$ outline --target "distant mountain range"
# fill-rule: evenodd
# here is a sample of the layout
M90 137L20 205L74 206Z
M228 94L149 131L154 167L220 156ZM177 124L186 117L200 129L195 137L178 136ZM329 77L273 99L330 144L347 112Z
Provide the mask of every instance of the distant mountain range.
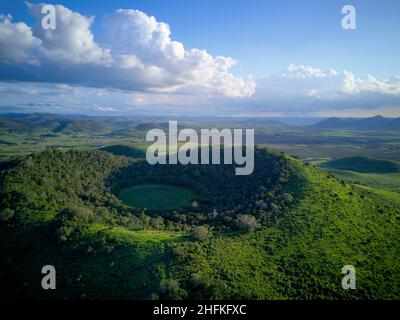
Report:
M124 135L129 131L143 132L155 128L159 128L164 130L168 130L168 118L162 118L157 119L153 118L115 117L94 117L83 115L66 115L45 113L17 114L0 114L0 129L17 132L18 131L55 134L62 133L93 132L107 132L111 135ZM379 131L388 130L400 130L400 118L387 118L379 116L368 118L340 118L334 117L326 119L311 125L305 122L301 127L313 129L326 129L333 130L338 129L361 130L375 130ZM251 127L255 128L300 126L294 123L288 124L284 123L284 119L272 119L258 118L242 119L228 118L224 119L220 118L206 121L196 118L187 121L183 120L177 122L180 129L187 126L196 128L203 125L206 127L211 126L220 127L221 125L226 127L233 128Z
M91 117L83 115L65 115L45 113L19 114L13 114L4 114L0 115L0 128L18 132L18 131L38 132L64 133L66 132L71 133L83 131L88 131L95 132L108 127L109 125L105 119L101 118Z
M48 133L55 134L64 133L91 132L107 132L112 136L124 135L129 131L143 132L156 128L164 130L168 130L169 127L168 118L164 117L163 118L143 117L139 118L131 117L98 117L82 115L68 115L44 113L36 113L26 114L11 113L7 114L0 114L0 129L4 129L15 132L24 131L39 133ZM217 127L222 125L230 128L255 127L285 127L287 125L280 121L272 119L256 118L253 119L219 118L207 120L200 118L187 118L178 120L178 130L188 127L195 128L205 126Z
M345 118L345 119L334 117L329 118L319 122L310 126L311 128L320 129L342 129L365 130L400 130L400 118L386 118L379 115L378 116L367 118L358 119L352 118Z

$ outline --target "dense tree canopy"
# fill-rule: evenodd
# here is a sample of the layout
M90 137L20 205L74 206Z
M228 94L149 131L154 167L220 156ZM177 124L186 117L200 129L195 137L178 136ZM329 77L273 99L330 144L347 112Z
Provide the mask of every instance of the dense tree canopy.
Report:
M130 159L101 151L70 151L64 152L54 149L49 149L44 152L29 156L5 173L1 194L1 219L10 223L28 224L51 220L63 209L72 206L91 209L94 215L94 219L98 221L102 220L139 229L148 227L158 229L169 228L181 230L193 225L209 224L216 228L242 228L237 219L239 215L253 215L254 224L264 224L274 219L282 213L292 196L280 192L290 173L290 163L285 157L257 148L255 152L255 170L251 176L235 176L234 165L151 165L142 159ZM141 209L128 206L118 199L118 195L121 190L130 186L149 182L169 184L187 187L193 190L199 195L199 199L193 199L189 207L176 210L149 210L145 212Z
M0 277L2 285L1 297L77 299L95 298L142 299L334 299L399 298L399 269L400 200L398 194L368 189L343 183L310 165L261 149L255 150L255 170L251 176L235 176L232 165L149 165L142 159L130 159L103 151L66 151L51 149L25 157L0 172L0 240L2 252L0 263ZM126 205L118 198L120 189L149 182L185 186L195 191L199 197L188 202L188 206L175 210L145 210ZM41 290L40 283L42 265L54 263L58 275L57 290ZM346 291L341 288L341 268L349 263L357 268L357 290Z

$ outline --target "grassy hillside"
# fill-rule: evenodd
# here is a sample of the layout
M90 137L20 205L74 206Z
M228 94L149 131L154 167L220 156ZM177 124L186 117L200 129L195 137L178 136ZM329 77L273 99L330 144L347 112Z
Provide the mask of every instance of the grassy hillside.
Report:
M183 211L159 217L151 216L123 205L108 189L104 181L113 171L131 166L130 160L102 152L49 152L28 159L5 173L2 190L0 233L2 249L0 272L2 287L1 298L50 298L89 299L93 298L144 299L210 299L247 298L260 299L400 299L400 196L396 193L374 190L343 183L321 170L292 159L288 160L292 164L291 175L272 200L279 201L279 195L295 195L288 205L272 206L270 210L281 210L265 221L265 212L259 207L253 207L253 214L262 227L254 232L213 228L207 237L197 240L192 237L191 217ZM47 264L55 265L57 272L57 291L45 291L40 288L41 267ZM357 273L357 289L352 292L341 289L341 267L351 264L355 266ZM198 218L207 215L199 209L196 222L206 221ZM264 168L267 162L256 162L256 166ZM29 189L32 180L39 185Z
M23 232L2 234L3 240L8 239L4 244L4 250L14 252L12 256L3 257L1 275L2 283L1 298L72 299L148 299L152 293L158 290L166 264L169 259L165 252L170 242L179 242L182 235L178 233L157 231L132 231L125 228L107 226L100 224L93 224L80 235L64 243L59 243L53 240L46 227L27 230ZM57 290L45 291L40 288L42 266L51 263L57 269Z
M223 234L203 243L181 244L185 248L178 252L178 262L174 266L174 276L178 278L190 289L193 276L202 278L204 290L191 290L192 297L211 298L302 299L336 299L340 298L383 299L399 298L400 294L399 232L400 228L400 198L398 194L380 191L376 192L350 185L343 185L333 178L327 178L323 172L310 167L301 169L306 175L306 183L296 183L295 188L301 187L304 193L302 199L293 205L289 212L275 224L256 233L225 237ZM341 268L346 264L354 265L357 271L357 291L346 291L341 288Z
M350 157L341 159L324 162L317 164L321 167L328 170L330 174L332 174L345 181L365 186L398 192L400 191L400 163L396 161L380 160L364 157Z
M340 179L348 182L373 188L377 188L390 191L400 192L400 173L384 173L380 174L370 173L360 173L352 171L338 170L329 170L329 173L334 175Z
M381 160L365 157L349 157L345 158L324 162L320 166L324 168L352 171L363 173L396 173L400 172L400 163L395 161L385 160Z

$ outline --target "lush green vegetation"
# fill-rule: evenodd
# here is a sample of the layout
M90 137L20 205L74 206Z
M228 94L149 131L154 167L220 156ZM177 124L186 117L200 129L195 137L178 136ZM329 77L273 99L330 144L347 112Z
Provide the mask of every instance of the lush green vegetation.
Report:
M103 151L59 151L51 149L9 165L2 171L0 239L2 246L1 269L2 297L76 299L107 298L130 299L205 299L249 298L260 299L391 299L400 297L400 198L398 194L364 188L342 182L325 172L292 159L257 148L254 176L238 181L230 166L205 166L178 168L174 166L152 166L151 172L144 161L115 156ZM203 195L195 207L178 210L148 211L126 205L115 196L126 184L157 183L174 181L179 187L188 184ZM40 288L41 266L53 264L57 271L57 290L45 291ZM347 264L355 265L357 272L357 290L348 291L341 289L341 268ZM197 169L201 174L193 177Z
M60 242L53 238L52 228L44 226L13 232L2 233L2 243L5 254L2 258L1 280L2 284L1 297L8 299L13 298L80 299L149 299L152 293L158 290L169 259L166 254L171 243L177 243L182 240L182 235L178 233L158 231L133 231L126 228L108 226L101 224L92 224L65 242ZM57 290L45 291L40 287L41 277L41 267L50 263L55 266L57 273Z
M344 158L325 162L320 165L321 167L325 168L341 170L352 171L363 173L400 173L400 163L395 161L383 160L374 159L366 157L347 157L349 158Z
M345 185L333 178L311 167L305 168L301 166L301 171L305 173L306 182L294 181L287 187L291 189L300 187L303 191L303 197L291 207L288 213L276 223L255 233L227 236L222 234L202 243L182 243L175 250L178 262L173 265L174 277L180 279L190 298L237 298L264 299L342 299L350 298L377 299L398 298L400 281L399 272L399 245L400 199L398 195L386 192L376 192L351 185ZM341 288L341 268L347 264L355 265L357 272L357 291L346 291Z
M143 151L145 134L149 129L158 128L166 130L168 126L168 118L163 117L125 118L114 117L106 118L101 118L82 116L71 116L52 114L16 114L0 116L0 159L27 155L33 152L43 151L48 147L55 147L64 149L94 149L101 148L114 154L138 157L144 157L136 152ZM365 130L345 128L320 128L313 126L289 126L280 121L268 119L243 119L227 118L209 119L205 120L200 118L190 119L185 118L179 121L179 126L197 129L204 128L254 128L256 133L255 139L257 144L263 144L271 148L303 159L310 158L330 158L335 159L354 156L362 156L390 160L400 161L400 136L398 130L388 131L387 125L381 130ZM372 118L372 121L380 120Z
M255 148L255 166L253 174L246 176L236 176L234 165L151 165L144 161L134 161L118 170L109 178L107 182L114 194L119 195L122 191L135 185L151 183L175 185L191 189L198 196L188 209L166 210L156 213L164 218L182 226L208 224L220 229L240 229L242 224L238 219L241 214L253 215L256 213L260 223L265 225L279 216L293 200L293 196L288 193L281 193L282 187L289 177L291 169L291 162L281 155L261 149Z
M119 197L122 201L128 205L140 208L144 208L160 210L166 210L177 209L183 207L189 207L191 204L197 197L190 189L182 187L170 185L156 184L140 184L121 190Z
M133 146L123 145L113 145L102 148L103 151L106 151L111 153L115 155L122 155L127 157L136 158L145 158L145 152L137 148L131 147Z
M333 175L345 181L352 183L370 187L373 188L377 188L391 191L400 192L400 173L382 173L378 174L372 173L361 173L352 171L338 170L333 170L331 169L327 171Z
M231 120L184 122L191 128L254 126L257 132L256 141L305 160L306 164L281 154L256 148L254 174L247 177L234 176L234 166L182 166L178 165L150 166L144 159L147 144L142 141L146 130L156 127L165 128L165 121L152 120L100 119L35 114L0 118L0 242L1 246L0 275L2 298L111 299L242 299L400 299L400 194L388 191L400 191L398 162L348 157L366 157L400 161L400 137L397 131L366 131L290 127L276 122ZM43 291L40 286L42 265L53 264L57 271L57 291ZM346 291L341 288L341 268L349 263L357 269L357 290ZM167 207L162 199L183 200L161 195L160 188L169 191L185 188L186 201ZM133 191L133 203L123 202L119 195ZM316 162L344 167L319 169L310 164ZM157 185L157 193L144 192L149 185Z
M327 161L314 161L312 162L327 170L331 174L347 182L375 188L398 192L400 191L400 163L396 161L380 160L364 157L352 157L335 160Z
M127 188L143 184L167 184L190 189L199 197L188 208L157 210L157 215L166 219L164 225L171 229L181 230L193 225L207 223L219 228L237 228L240 224L237 219L239 214L257 214L261 223L265 225L268 221L273 220L293 201L293 196L280 192L290 173L290 163L285 157L256 148L255 157L256 164L253 175L242 177L235 175L234 165L150 165L145 160L114 156L110 153L101 151L69 151L63 152L53 148L41 153L36 153L23 159L15 166L4 172L0 203L1 208L14 212L12 219L14 223L26 225L48 221L54 218L57 212L67 207L76 206L91 208L99 221L113 221L117 224L136 226L140 229L143 224L149 223L152 212L144 210L140 206L128 206L116 197L122 193L124 197ZM187 194L192 201L192 195Z

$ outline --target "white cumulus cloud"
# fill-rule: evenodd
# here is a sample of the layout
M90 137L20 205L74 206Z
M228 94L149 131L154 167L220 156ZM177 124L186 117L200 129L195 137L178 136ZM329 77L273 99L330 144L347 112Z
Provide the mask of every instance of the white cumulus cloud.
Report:
M56 13L56 30L44 30L40 22L43 17L41 11L44 4L33 4L26 2L27 7L30 13L38 22L32 29L34 37L41 40L40 53L46 58L61 62L69 62L77 64L84 63L105 64L109 64L112 60L109 50L104 50L94 41L94 37L90 29L90 27L94 20L93 16L88 18L83 16L78 13L72 11L61 5L54 5Z
M374 110L400 105L400 77L395 76L388 79L379 79L373 76L359 77L348 71L339 71L332 68L318 68L306 65L295 65L291 64L286 69L271 74L257 80L257 89L254 95L244 101L230 102L232 110L259 112L285 112L289 114L313 114L322 110L342 110L346 109L357 110L361 109Z
M120 9L111 14L106 15L103 20L104 36L107 46L112 49L113 53L118 59L116 66L139 70L144 73L148 73L170 85L160 91L169 92L199 90L203 92L235 97L249 96L253 94L255 89L255 82L250 78L235 77L229 70L236 62L233 58L219 56L213 57L204 50L195 49L185 50L183 43L171 40L171 33L169 25L163 22L159 22L154 18L138 10Z
M280 73L281 76L286 77L291 79L295 79L318 78L322 78L330 76L335 76L337 75L337 71L331 68L322 69L314 68L310 66L306 65L298 65L290 64L288 68Z
M0 15L0 62L10 63L33 62L35 61L29 56L32 51L38 48L41 43L40 39L34 37L31 28L22 22L18 22L14 23L12 16L8 14L9 15Z
M0 80L11 80L67 83L98 87L110 87L124 90L165 93L178 93L235 97L250 97L255 91L255 81L250 77L235 76L229 69L237 62L230 57L212 56L204 50L194 49L186 49L182 43L172 40L170 27L167 23L161 22L141 11L128 9L120 9L104 16L102 22L103 30L97 42L90 28L95 17L86 17L61 5L55 5L56 13L56 30L44 30L41 26L42 15L41 10L44 4L36 4L26 3L30 13L38 21L32 28L23 22L13 22L10 16L0 16L0 70L4 70Z
M353 94L365 92L374 93L386 94L391 95L400 95L400 77L393 77L389 79L380 80L370 75L364 78L359 78L355 77L352 73L348 71L343 71L343 91L347 93Z

